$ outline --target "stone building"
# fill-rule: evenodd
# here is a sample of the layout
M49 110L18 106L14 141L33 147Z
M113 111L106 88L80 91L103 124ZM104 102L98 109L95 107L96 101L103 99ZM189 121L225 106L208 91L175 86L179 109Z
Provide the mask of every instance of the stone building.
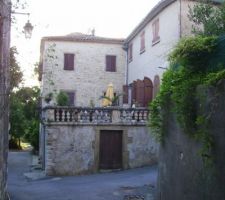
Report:
M177 43L180 38L191 34L191 24L188 18L189 6L193 6L197 1L185 0L163 0L158 3L131 33L125 40L97 37L93 35L75 34L58 37L46 37L41 40L41 64L42 98L52 92L65 91L70 98L70 104L77 107L47 107L43 109L43 124L41 134L41 142L40 153L43 165L47 174L75 174L95 172L100 169L117 168L127 169L153 163L157 160L157 145L146 127L148 115L148 105L158 92L162 75L168 64L167 60L168 54ZM135 103L136 108L125 108L121 106L117 108L100 108L99 97L104 94L106 88L109 83L113 83L116 93L125 93L124 98L120 100L120 105L128 104L130 106ZM42 100L42 107L47 106ZM92 101L92 108L87 107L91 105Z
M42 104L42 124L40 134L40 157L46 174L51 175L72 175L96 172L100 170L113 169L125 169L149 165L156 162L157 158L157 145L148 132L146 125L149 111L145 108L136 109L122 108L122 97L119 103L120 107L102 108L99 97L103 95L106 90L109 83L113 83L114 93L119 94L123 93L123 86L125 82L125 76L126 54L123 48L124 40L104 38L91 35L87 35L76 33L60 37L46 37L42 39L41 46L41 74L40 78L41 82ZM59 91L66 91L70 99L70 107L59 107L55 106L55 97ZM53 93L53 101L49 105L43 100L49 93Z
M159 90L160 80L164 71L169 67L167 59L170 52L181 38L185 36L191 35L192 25L188 17L189 7L191 7L198 1L186 0L163 0L158 3L136 27L125 40L125 44L127 51L127 72L128 76L126 78L127 90L130 89L128 100L130 104L132 101L136 102L140 105L144 106L156 95L158 90Z
M1 1L0 2L0 199L3 200L7 199L6 190L7 190L6 186L7 172L7 164L8 142L8 104L9 74L9 68L8 70L9 62L9 55L10 33L10 21L11 21L10 17L11 5L9 0L3 0Z
M97 106L101 105L99 98L103 95L107 88L108 84L112 83L114 87L114 92L118 94L122 93L125 80L125 69L126 55L123 49L123 39L115 39L99 37L92 35L87 35L79 33L75 33L64 36L44 37L41 42L41 77L40 75L42 97L46 97L50 93L54 93L55 95L60 91L66 91L70 99L70 105L77 106L90 106L90 104ZM43 100L42 104L44 107L45 103Z

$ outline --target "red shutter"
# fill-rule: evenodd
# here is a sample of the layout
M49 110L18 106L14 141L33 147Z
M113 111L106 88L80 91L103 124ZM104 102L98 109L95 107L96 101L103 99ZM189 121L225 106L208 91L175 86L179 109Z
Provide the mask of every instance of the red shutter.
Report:
M136 97L137 89L137 82L135 81L133 81L132 86L132 104L136 102L137 101Z
M142 32L141 36L140 47L140 52L143 52L145 49L145 32Z
M152 100L153 94L153 85L151 79L150 79L146 77L145 76L143 83L144 81L144 102L143 106L146 107L148 106L149 102L153 101Z
M143 107L144 105L144 82L140 80L137 80L137 87L136 100L139 106Z
M132 61L133 57L133 46L132 42L129 46L129 61Z
M153 98L155 98L160 88L160 79L158 75L155 75L154 80L153 96Z
M106 57L106 71L113 72L117 71L116 70L116 56L108 55Z
M69 106L74 106L75 98L75 92L65 91L63 91L67 94L68 98L69 102L68 101Z
M64 54L64 70L74 70L74 54Z

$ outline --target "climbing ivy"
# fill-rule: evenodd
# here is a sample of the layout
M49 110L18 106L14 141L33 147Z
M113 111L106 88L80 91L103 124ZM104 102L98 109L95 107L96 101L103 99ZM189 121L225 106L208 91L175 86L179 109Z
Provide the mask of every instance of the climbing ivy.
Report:
M179 124L183 131L191 137L202 143L202 148L200 153L202 156L206 164L212 163L211 151L213 146L213 141L212 137L208 131L208 127L210 120L210 110L207 114L202 111L200 105L204 105L206 100L206 95L199 96L197 88L200 85L215 85L220 80L225 78L225 65L213 68L208 63L210 58L217 48L218 40L216 37L207 37L200 36L196 37L185 38L181 40L169 56L170 68L163 74L162 83L159 94L157 96L150 105L150 116L149 125L151 128L153 134L158 141L163 142L166 134L166 130L169 114L174 113Z

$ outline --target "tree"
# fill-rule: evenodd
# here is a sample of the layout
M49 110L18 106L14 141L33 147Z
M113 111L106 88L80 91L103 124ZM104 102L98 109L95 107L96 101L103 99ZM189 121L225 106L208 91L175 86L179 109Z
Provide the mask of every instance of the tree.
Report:
M10 74L10 90L11 92L14 88L18 88L20 83L23 81L23 74L19 65L16 59L16 55L18 55L18 53L16 47L11 47L10 50L10 68L9 66Z
M34 148L34 150L38 150L39 142L38 144L39 134L39 116L38 112L39 96L39 92L40 92L38 87L25 87L21 88L17 91L13 91L10 96L10 119L11 127L10 132L12 139L13 139L20 142L21 137L22 138L29 142Z
M214 36L225 34L225 3L215 5L212 0L203 0L198 4L194 4L193 8L189 7L189 13L188 17L194 24L192 27L192 32L197 35Z

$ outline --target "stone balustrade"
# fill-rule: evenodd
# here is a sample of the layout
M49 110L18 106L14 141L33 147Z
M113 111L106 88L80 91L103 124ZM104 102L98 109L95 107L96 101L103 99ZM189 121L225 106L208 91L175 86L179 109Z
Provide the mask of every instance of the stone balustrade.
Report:
M60 123L77 124L81 125L92 124L139 124L146 125L148 119L149 111L147 108L132 108L110 107L105 107L107 108L97 107L93 108L89 107L45 107L42 111L42 122L45 123Z

